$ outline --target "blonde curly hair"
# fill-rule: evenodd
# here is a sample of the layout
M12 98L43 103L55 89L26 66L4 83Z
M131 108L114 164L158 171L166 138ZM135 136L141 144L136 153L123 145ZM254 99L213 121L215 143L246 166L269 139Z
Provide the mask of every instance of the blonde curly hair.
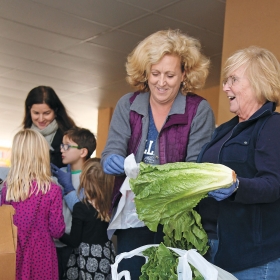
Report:
M162 59L164 55L177 55L181 61L182 72L185 72L185 76L181 88L181 92L186 95L188 92L200 89L204 86L209 70L210 61L201 52L201 46L198 40L182 33L179 29L175 30L164 30L153 33L138 44L134 50L128 55L126 66L127 75L126 79L129 84L141 92L149 91L149 88L147 80L150 72L151 66L158 63Z

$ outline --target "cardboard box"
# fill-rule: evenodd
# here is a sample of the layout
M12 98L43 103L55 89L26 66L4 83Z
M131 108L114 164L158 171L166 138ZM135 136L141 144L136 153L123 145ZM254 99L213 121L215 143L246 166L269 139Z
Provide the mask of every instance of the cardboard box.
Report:
M2 205L0 208L0 229L1 227L0 236L0 280L14 280L16 273L16 255L17 233L17 229L13 223L13 216L16 210L10 205Z

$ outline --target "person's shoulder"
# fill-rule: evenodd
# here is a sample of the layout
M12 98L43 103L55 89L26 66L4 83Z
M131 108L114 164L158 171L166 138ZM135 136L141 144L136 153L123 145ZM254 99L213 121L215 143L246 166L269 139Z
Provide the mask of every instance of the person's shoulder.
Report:
M126 107L128 107L129 106L130 108L131 102L130 100L131 98L134 94L134 92L130 92L128 93L127 93L121 97L118 101L117 106Z
M73 209L76 208L76 209L79 208L83 208L84 204L85 205L82 201L78 201L80 202L75 203L73 207Z
M211 108L210 104L206 99L202 99L200 103L201 106L207 108Z
M259 129L259 135L265 137L265 142L267 139L267 137L276 136L273 138L279 138L280 134L280 113L276 112L274 112L270 115L263 118L258 119L261 121L261 125Z
M123 114L124 112L128 112L130 108L131 104L130 102L130 98L134 95L133 91L122 96L118 101L116 107L114 111L114 114Z
M61 192L61 187L56 183L52 181L50 185L50 191L55 192Z
M89 206L84 203L85 202L80 201L76 203L75 203L73 207L73 213L79 214L79 213L86 217L86 215L84 213L89 211Z
M268 118L266 124L269 125L275 126L276 127L280 127L280 114L279 112L275 112L269 117Z
M260 128L258 133L259 135L259 140L268 143L268 141L271 143L276 140L275 145L278 147L278 144L276 144L280 136L280 114L276 112L277 113L274 113L265 120ZM271 144L273 148L273 146L274 144Z
M211 107L208 101L203 97L202 96L195 93L190 92L186 95L183 95L183 97L190 101L198 103L200 108L210 108L211 110Z
M203 99L203 101L202 99L200 103L199 103L197 111L201 113L208 114L212 114L213 112L212 108L210 104L207 100Z
M127 93L121 97L118 101L119 104L123 104L129 102L130 98L133 96L134 92L131 92Z
M56 140L61 139L59 138L63 138L64 132L60 127L58 127L55 132L55 135L53 141Z
M278 112L273 112L271 117L273 117L279 119L280 117L280 113Z

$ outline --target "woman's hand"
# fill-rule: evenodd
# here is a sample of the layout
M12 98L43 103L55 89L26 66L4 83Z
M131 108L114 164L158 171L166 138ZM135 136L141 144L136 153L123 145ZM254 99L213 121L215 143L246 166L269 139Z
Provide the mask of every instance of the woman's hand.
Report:
M105 173L112 175L119 175L124 173L124 157L114 154L110 154L105 160L103 164L103 169Z
M238 188L239 184L239 180L237 179L236 178L236 182L233 183L230 187L226 188L221 188L214 191L209 192L208 195L209 197L213 197L215 200L220 201L225 199L234 193Z

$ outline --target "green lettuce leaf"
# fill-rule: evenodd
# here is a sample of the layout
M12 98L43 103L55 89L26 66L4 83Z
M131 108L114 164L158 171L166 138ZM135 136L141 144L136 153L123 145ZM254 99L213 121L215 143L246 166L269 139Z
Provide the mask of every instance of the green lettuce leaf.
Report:
M159 224L163 224L163 230L166 235L164 241L166 246L174 247L184 249L196 248L202 254L206 253L207 249L207 235L202 227L199 214L193 210L200 200L207 196L208 192L216 189L228 187L234 182L234 174L233 170L221 164L203 163L180 162L161 165L151 165L141 162L139 176L135 179L130 179L130 185L132 190L135 194L135 201L136 209L139 219L143 221L151 231L156 231Z
M195 248L199 253L203 255L207 252L208 248L207 244L208 238L206 233L202 226L201 222L201 218L199 214L194 210L190 210L175 216L167 221L162 222L164 226L163 231L165 235L164 238L164 244L169 247L178 248L187 250Z
M142 275L139 278L139 280L167 280L165 279L177 280L178 278L177 272L177 268L179 260L179 256L175 252L170 250L162 243L157 247L151 247L145 250L143 253L144 256L148 257L148 262L142 266L141 271ZM204 279L197 269L190 264L191 269L193 274L192 277L193 280L202 280Z
M177 280L178 278L177 271L178 261L178 255L167 248L162 243L157 247L152 247L147 249L142 253L149 258L148 262L142 266L141 270L142 274L139 278L139 280L153 280L166 279Z

